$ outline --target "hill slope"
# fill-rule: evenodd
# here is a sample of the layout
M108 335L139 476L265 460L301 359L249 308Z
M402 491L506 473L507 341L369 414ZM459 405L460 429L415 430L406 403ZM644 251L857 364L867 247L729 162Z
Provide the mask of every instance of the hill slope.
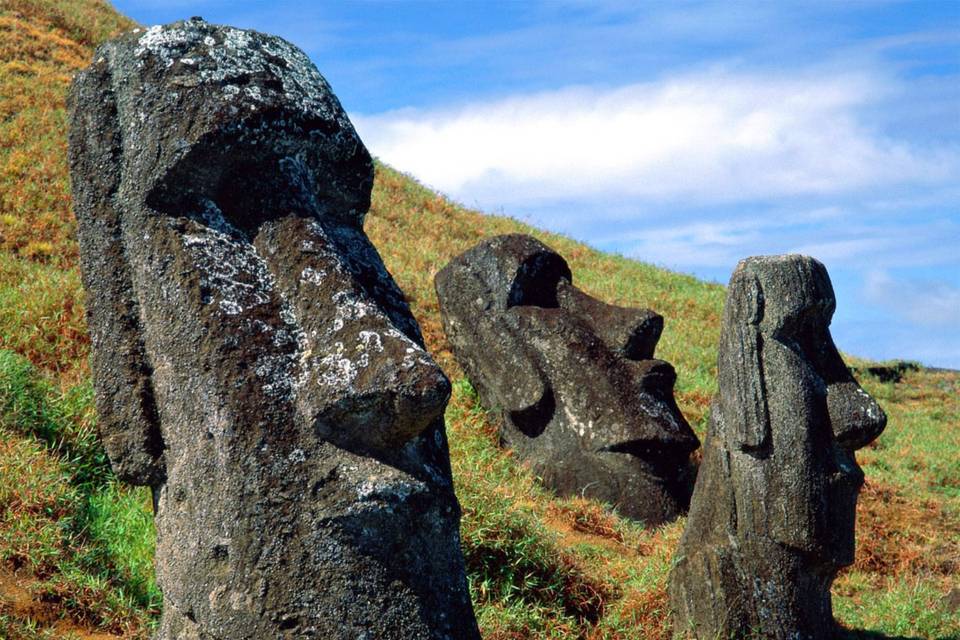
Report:
M157 613L158 594L152 580L152 525L146 494L115 484L95 437L83 312L67 174L64 98L70 75L89 61L94 44L132 23L98 0L0 0L0 638L78 637L82 638L145 637ZM440 326L431 276L454 255L492 234L521 231L536 235L567 257L578 285L609 302L654 308L667 318L658 354L678 368L678 403L701 437L715 383L715 353L724 288L594 250L571 240L534 230L516 221L465 210L386 166L378 166L372 207L365 228L410 301L431 350L456 384L447 417L458 493L464 509L463 536L473 595L486 638L668 638L664 582L683 521L649 532L586 500L555 500L496 445L496 432L450 354ZM891 419L886 433L859 456L868 478L859 509L857 563L835 584L836 615L852 630L851 637L959 637L960 514L960 376L918 369L894 384L867 375L863 385L882 402Z

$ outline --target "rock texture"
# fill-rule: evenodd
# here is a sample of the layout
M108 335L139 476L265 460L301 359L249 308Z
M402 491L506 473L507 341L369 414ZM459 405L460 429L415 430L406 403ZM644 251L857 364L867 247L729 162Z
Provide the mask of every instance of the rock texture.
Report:
M443 417L451 386L427 353L409 307L361 228L373 180L372 160L328 85L303 53L279 38L194 20L128 33L98 49L93 65L77 76L70 95L70 160L93 347L92 361L103 442L119 477L154 489L158 538L157 577L165 598L158 639L231 640L275 638L479 639L466 584Z
M756 638L784 640L818 640L835 637L829 588L839 569L853 562L855 506L863 476L853 452L875 439L886 425L886 415L874 400L855 382L836 350L828 329L836 301L825 266L808 256L750 257L739 264L730 281L719 349L719 394L714 401L708 434L687 524L670 574L669 589L676 628L699 639Z
M687 510L692 484L688 455L700 444L673 401L674 370L667 362L651 359L662 328L663 318L650 310L617 307L600 302L573 286L570 270L562 257L532 237L506 234L483 242L451 261L435 278L445 331L457 357L486 407L502 411L501 441L529 464L546 485L562 495L584 495L611 503L624 515L651 523L664 522Z

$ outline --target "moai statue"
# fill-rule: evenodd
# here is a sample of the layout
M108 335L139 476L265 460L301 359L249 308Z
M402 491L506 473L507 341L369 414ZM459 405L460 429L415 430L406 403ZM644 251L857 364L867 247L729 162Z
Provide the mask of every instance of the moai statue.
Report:
M192 20L126 34L98 49L93 65L78 75L71 91L70 161L93 348L92 361L101 436L117 475L126 481L153 487L156 508L157 578L164 597L158 640L255 640L287 638L398 640L480 638L469 599L458 532L459 510L452 485L443 417L450 384L426 352L417 323L362 227L373 180L372 160L330 88L304 53L277 37Z
M756 638L783 640L821 640L835 637L829 588L839 569L853 562L855 506L863 476L853 453L876 438L886 425L886 415L874 400L854 381L834 345L828 329L835 306L834 292L823 264L809 257L790 255L748 258L739 264L729 284L719 351L719 393L713 405L708 436L686 527L670 574L669 591L676 629L702 640Z
M570 269L562 257L529 235L506 235L488 239L459 256L438 273L435 280L444 327L453 351L487 408L501 412L501 440L549 486L562 496L582 495L611 503L621 514L653 524L663 523L686 511L693 485L688 455L700 445L673 399L674 371L669 363L652 359L664 319L653 311L608 305L573 287Z

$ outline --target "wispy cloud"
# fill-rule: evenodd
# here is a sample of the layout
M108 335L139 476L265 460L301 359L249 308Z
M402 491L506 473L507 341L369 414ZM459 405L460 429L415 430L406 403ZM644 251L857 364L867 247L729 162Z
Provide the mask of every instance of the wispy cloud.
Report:
M902 319L927 327L960 327L960 288L946 282L916 279L895 278L890 273L880 270L873 270L866 275L863 291L865 299L889 310Z
M594 195L732 202L784 196L841 193L869 187L938 182L957 175L958 152L948 149L916 149L906 142L878 134L861 123L857 111L887 89L879 80L863 75L774 77L718 70L605 90L577 87L466 105L455 109L409 110L354 117L360 133L375 154L454 197L475 199L487 207Z

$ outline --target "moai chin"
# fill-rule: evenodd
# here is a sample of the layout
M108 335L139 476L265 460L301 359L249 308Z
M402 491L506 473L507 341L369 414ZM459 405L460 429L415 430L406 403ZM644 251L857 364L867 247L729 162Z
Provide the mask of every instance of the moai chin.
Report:
M102 438L118 477L154 490L157 532L157 577L164 599L158 639L259 640L266 638L479 639L467 589L443 418L451 386L427 353L408 306L361 227L374 178L371 158L326 82L303 53L280 38L194 20L128 33L98 49L92 66L76 76L70 99L70 161L93 348L92 363Z
M686 511L692 488L689 454L700 445L672 398L675 373L669 363L652 359L664 319L650 310L610 306L573 287L570 270L562 257L529 235L507 235L490 238L452 260L435 278L444 327L454 353L487 408L501 411L501 438L548 486L562 495L583 495L613 504L621 514L653 524L663 523Z
M853 453L876 438L886 426L886 416L880 407L853 379L834 345L828 329L836 305L826 268L813 258L796 255L749 258L740 262L731 279L724 312L718 359L719 393L713 404L710 425L688 519L668 583L676 629L699 639L756 638L783 640L824 640L835 636L829 588L839 569L853 563L855 507L863 476Z

